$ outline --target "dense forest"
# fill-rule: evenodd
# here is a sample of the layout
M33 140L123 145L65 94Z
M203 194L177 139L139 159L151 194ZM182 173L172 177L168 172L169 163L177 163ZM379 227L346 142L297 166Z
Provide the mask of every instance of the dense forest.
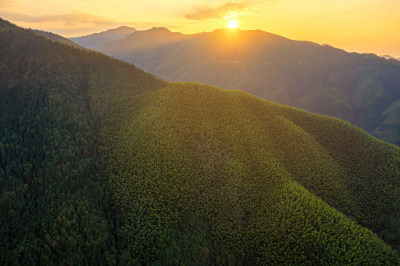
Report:
M74 48L45 38L32 31L19 28L6 21L0 21L0 264L125 265L151 264L164 265L323 264L399 265L400 215L400 148L376 139L360 129L338 119L316 115L293 108L276 104L239 91L224 91L218 88L194 83L167 83L131 65L89 50Z
M294 106L316 113L340 118L364 129L376 137L400 146L400 122L399 118L400 90L400 62L394 59L388 60L372 54L349 53L326 45L321 45L311 42L290 40L280 36L257 30L221 29L210 32L187 35L171 32L164 28L155 28L145 31L137 31L105 42L107 36L103 35L100 45L85 42L86 37L72 39L85 47L97 50L134 64L141 68L156 74L169 81L194 81L218 86L222 88L243 90L259 97L283 104Z
M162 87L165 83L129 64L109 58L92 51L76 49L41 37L31 31L18 28L5 21L0 21L0 190L0 264L5 265L19 263L23 265L42 264L63 264L74 265L83 263L98 264L112 264L118 249L114 235L115 227L107 186L107 178L102 172L102 157L98 149L100 141L98 132L108 108L113 104L114 97Z

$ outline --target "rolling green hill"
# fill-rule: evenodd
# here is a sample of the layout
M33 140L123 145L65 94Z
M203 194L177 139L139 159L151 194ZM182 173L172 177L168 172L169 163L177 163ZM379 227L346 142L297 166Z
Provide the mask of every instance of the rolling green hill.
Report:
M399 227L400 149L394 146L377 140L363 131L337 119L309 114L289 107L277 105L237 91L231 92L193 83L174 83L164 89L123 100L112 112L102 134L105 145L103 149L107 156L107 173L113 194L117 195L115 204L120 208L120 220L124 222L118 231L127 253L141 261L152 261L159 257L190 264L189 258L194 258L194 263L228 264L235 261L263 264L287 263L296 265L306 261L311 264L334 264L367 263L389 251L376 249L380 242L366 227L377 233L395 246L399 239Z
M146 31L138 32L107 42L102 42L101 46L86 46L134 64L169 81L195 81L218 86L222 88L243 90L262 98L304 109L315 113L338 117L364 129L379 138L400 146L400 126L398 109L393 107L400 98L400 62L394 59L388 60L372 54L349 53L331 46L302 41L295 41L273 34L257 30L220 29L215 31L189 35L169 32L165 30L161 33L153 29ZM159 41L150 43L144 48L137 45L150 39Z
M133 66L97 53L61 45L0 19L0 264L46 264L78 265L82 264L123 265L152 264L160 265L257 264L343 264L398 265L400 198L400 148L378 140L356 127L337 119L316 115L263 100L239 91L224 91L218 88L194 83L167 83Z

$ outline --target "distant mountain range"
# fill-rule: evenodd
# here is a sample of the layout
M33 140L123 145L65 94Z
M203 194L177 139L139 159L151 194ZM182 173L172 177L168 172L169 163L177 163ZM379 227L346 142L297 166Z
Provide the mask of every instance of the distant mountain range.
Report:
M236 29L224 29L189 35L172 32L164 28L155 28L145 31L135 31L118 38L111 38L107 41L107 32L97 34L102 42L91 41L92 35L72 39L81 45L107 54L134 64L169 81L195 81L214 85L229 89L239 89L276 102L302 108L316 113L338 117L362 128L379 138L400 145L400 62L395 60L387 60L372 54L349 53L329 46L302 41L295 41L273 34L258 30L245 31Z
M73 41L85 47L93 49L98 49L107 43L114 40L122 38L132 33L136 32L136 29L124 26L115 29L111 29L103 32L91 34L86 36L73 38L69 38Z

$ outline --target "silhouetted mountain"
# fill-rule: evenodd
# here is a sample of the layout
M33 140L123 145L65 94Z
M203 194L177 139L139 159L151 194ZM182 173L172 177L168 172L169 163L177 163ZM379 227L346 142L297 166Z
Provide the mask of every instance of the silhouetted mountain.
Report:
M240 91L225 91L215 87L193 83L167 83L127 63L113 59L93 51L77 49L39 36L32 31L22 29L0 19L0 265L204 265L251 264L330 265L334 264L399 265L398 250L400 217L400 148L376 139L362 130L338 119L317 115L264 100Z
M122 38L106 43L97 49L104 52L107 54L130 54L140 52L144 52L153 47L156 47L160 45L165 45L190 37L181 33L174 33L165 28L160 27L158 28L154 28L144 31L137 31Z
M106 43L113 40L121 38L130 34L136 31L136 29L124 26L108 30L103 32L97 33L92 34L84 36L71 38L70 39L78 44L87 48L93 49L97 49Z
M99 50L120 59L127 61L170 81L196 81L219 86L223 88L243 90L263 98L305 109L316 113L338 117L361 127L379 138L400 145L400 118L400 112L396 106L400 99L400 62L393 60L387 60L372 54L349 53L326 45L320 45L310 42L289 40L280 36L257 30L249 31L222 29L211 32L179 37L172 41L161 43L166 37L160 38L159 42L144 49L136 49L135 44L140 42L140 34L132 42L132 49L128 49L130 44L124 39L115 40L111 43L103 45Z

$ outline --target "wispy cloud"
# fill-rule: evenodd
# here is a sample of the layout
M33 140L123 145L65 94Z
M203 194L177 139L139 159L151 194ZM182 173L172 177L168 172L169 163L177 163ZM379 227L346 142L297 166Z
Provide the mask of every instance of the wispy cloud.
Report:
M216 19L221 18L230 18L246 14L254 4L247 1L231 1L219 6L205 6L197 7L195 12L185 15L185 19L196 20Z
M84 24L104 25L105 24L113 23L115 21L103 17L94 15L87 13L76 11L70 11L72 12L56 15L33 16L17 13L7 12L7 17L11 17L14 21L35 23L54 22L58 22L62 23L67 26L76 26Z
M144 30L149 28L162 26L174 30L178 30L181 26L165 23L146 21L129 21L115 20L83 12L73 10L67 13L56 15L52 15L34 16L21 13L0 10L0 17L8 20L20 26L24 27L49 31L59 34L66 37L72 37L85 35L121 26L128 26L133 27L139 30Z
M35 24L44 24L53 22L59 25L63 25L67 27L79 27L86 26L89 24L93 26L118 26L122 25L133 26L140 28L146 29L150 27L161 26L172 28L178 28L180 26L163 23L156 22L126 21L119 21L95 15L88 13L77 11L72 11L67 13L56 15L32 16L20 13L8 12L0 12L0 16L3 15L7 18L14 22L23 22Z
M0 0L0 10L1 10L14 5L15 4L14 0Z

